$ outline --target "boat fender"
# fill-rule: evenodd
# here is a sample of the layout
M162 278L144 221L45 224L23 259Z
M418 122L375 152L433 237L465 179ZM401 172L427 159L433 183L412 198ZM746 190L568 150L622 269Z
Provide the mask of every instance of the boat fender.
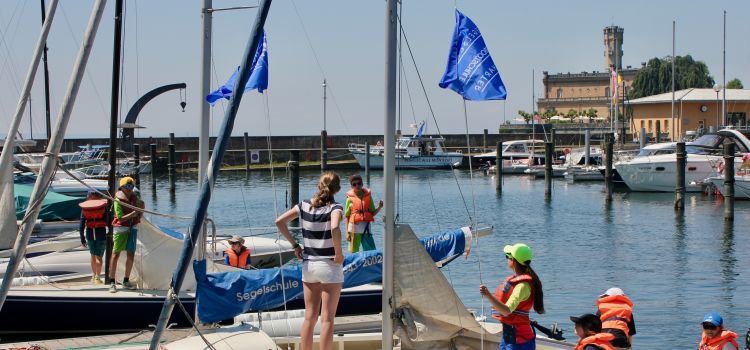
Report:
M569 148L564 148L563 151L564 154L567 155L571 153L571 149Z
M719 161L717 165L717 170L720 174L724 172L725 164L723 159Z

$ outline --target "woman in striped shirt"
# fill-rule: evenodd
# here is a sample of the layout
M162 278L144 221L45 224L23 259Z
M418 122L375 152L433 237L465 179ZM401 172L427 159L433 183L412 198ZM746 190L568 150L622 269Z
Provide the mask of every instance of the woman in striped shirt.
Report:
M305 315L301 333L302 350L312 350L312 337L319 311L321 320L320 350L332 349L333 324L343 281L343 257L340 224L343 213L342 205L334 201L334 196L340 189L340 178L335 172L325 172L320 177L317 192L312 199L304 201L296 205L276 219L277 228L294 247L295 255L303 261L302 276L304 289ZM296 218L301 220L304 250L296 241L288 229L288 222Z

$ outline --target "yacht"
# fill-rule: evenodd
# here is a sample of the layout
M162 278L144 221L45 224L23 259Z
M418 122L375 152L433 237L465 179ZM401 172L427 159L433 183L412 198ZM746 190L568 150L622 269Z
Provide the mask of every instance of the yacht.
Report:
M531 167L544 164L545 153L543 140L514 140L502 142L503 173L508 174L522 174ZM494 171L496 155L496 151L492 151L471 157L482 166L488 166L490 171Z

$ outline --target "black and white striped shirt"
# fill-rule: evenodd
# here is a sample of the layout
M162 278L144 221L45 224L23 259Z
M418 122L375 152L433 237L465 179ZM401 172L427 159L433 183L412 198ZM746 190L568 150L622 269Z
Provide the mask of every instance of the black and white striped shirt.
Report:
M337 202L324 206L314 208L309 200L305 200L297 205L299 213L302 228L304 252L303 253L303 259L310 260L332 259L336 256L332 237L331 214L335 211L339 211L343 217L343 206Z

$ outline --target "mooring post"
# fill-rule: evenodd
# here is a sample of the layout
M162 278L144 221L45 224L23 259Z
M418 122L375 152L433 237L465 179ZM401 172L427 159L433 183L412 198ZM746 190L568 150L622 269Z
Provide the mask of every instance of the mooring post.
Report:
M365 175L367 187L370 188L370 147L369 142L365 141Z
M545 179L545 198L551 198L552 192L552 184L553 172L552 167L554 159L554 142L545 142L545 167L544 171Z
M502 149L502 142L498 141L496 145L495 173L495 177L496 193L498 194L502 194L502 170L503 166Z
M675 210L680 211L684 209L685 182L686 158L685 142L678 142L676 145L676 187L674 207Z
M640 129L639 138L639 146L641 150L646 146L647 140L648 135L647 135L645 127Z
M724 199L724 217L725 221L732 221L734 220L735 180L735 170L734 163L735 145L732 141L724 145L724 187L723 191Z
M584 165L588 167L590 164L590 155L591 157L590 149L591 143L590 130L586 128L584 136L585 140L585 158Z
M151 180L152 192L156 194L156 174L158 161L157 157L157 153L156 149L157 145L153 143L149 144L149 149L151 165Z
M169 134L168 157L168 166L169 186L170 192L175 192L175 182L176 162L174 138L174 132Z
M289 170L290 174L290 197L289 208L291 208L295 205L299 203L299 164L300 150L291 150L290 155L290 159L288 163ZM292 222L292 226L298 226L298 219L294 219Z
M134 162L134 176L136 184L136 187L140 188L140 145L136 143L137 144L133 144Z
M484 129L483 132L483 148L482 152L486 152L487 150L487 145L488 133L488 129Z
M245 168L246 172L249 172L250 170L249 148L249 142L248 133L244 132L243 136L244 146L244 156Z
M327 162L328 158L327 151L327 131L322 129L321 134L321 143L320 147L321 151L321 155L320 159L321 163L321 171L323 171L327 170Z
M607 133L605 139L605 199L609 203L612 199L613 185L612 181L613 177L613 133Z

